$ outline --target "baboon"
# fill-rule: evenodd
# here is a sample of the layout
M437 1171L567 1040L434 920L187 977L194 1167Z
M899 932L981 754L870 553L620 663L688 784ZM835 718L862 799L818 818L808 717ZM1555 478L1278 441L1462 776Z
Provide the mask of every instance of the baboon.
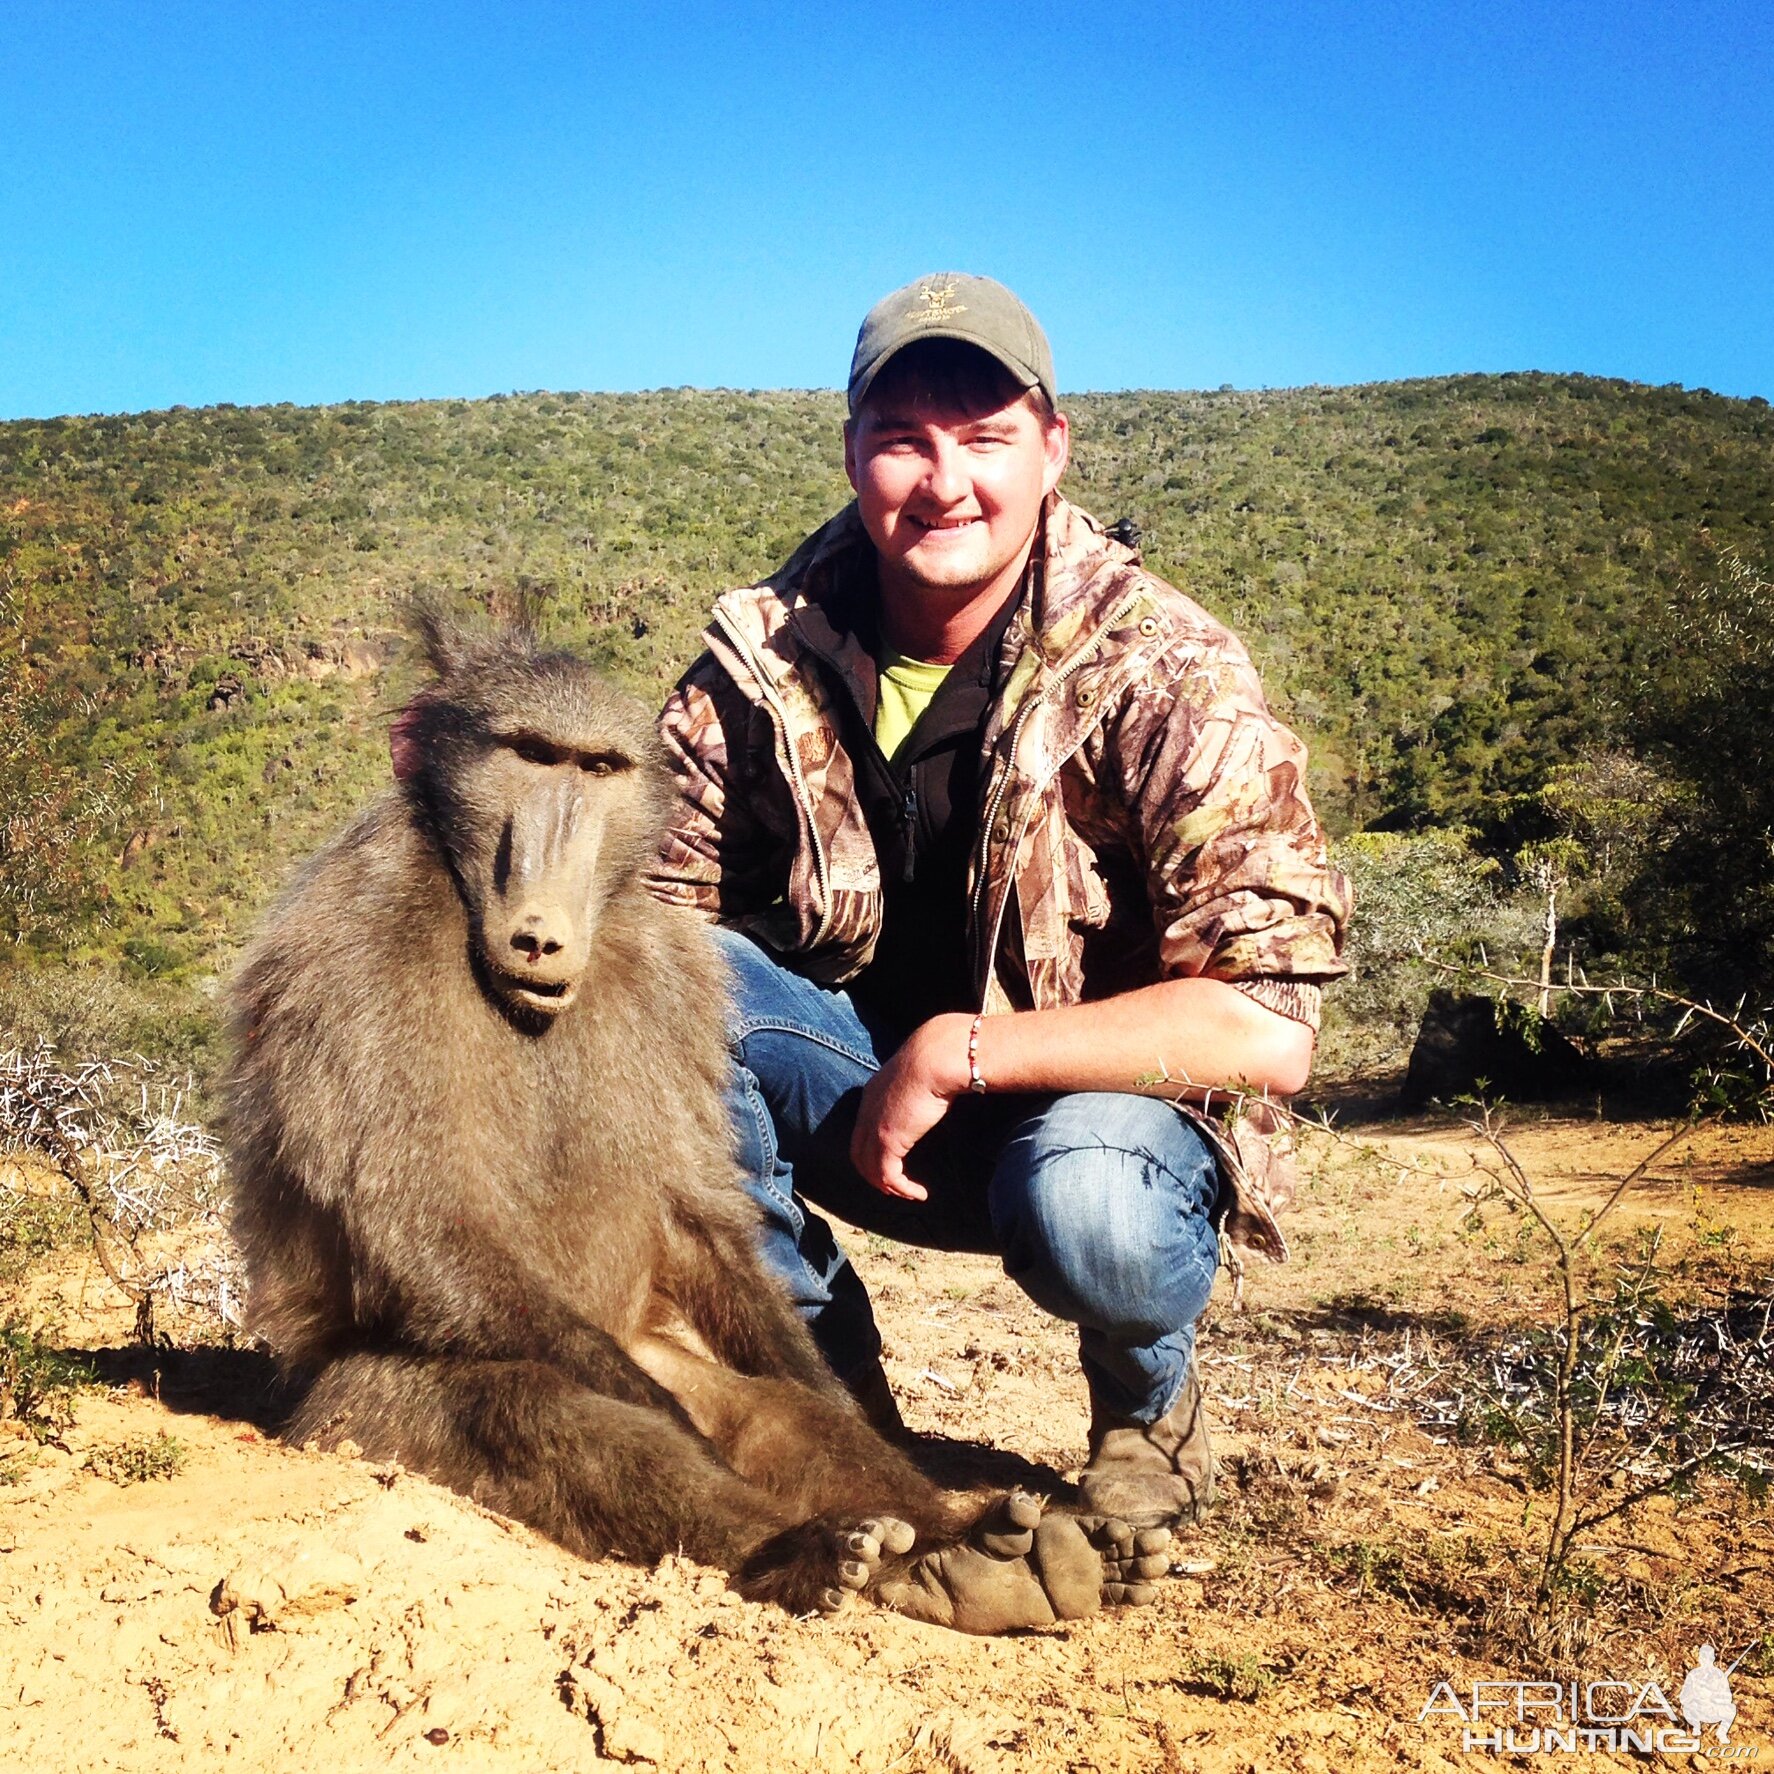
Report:
M652 723L643 707L523 630L470 636L433 613L419 619L435 680L396 726L396 785L310 861L255 937L232 989L233 1046L227 1116L236 1230L248 1266L250 1323L305 1388L285 1434L403 1463L534 1527L575 1553L651 1560L676 1551L727 1570L741 1593L801 1612L833 1610L850 1590L963 1630L1000 1631L1148 1598L1169 1536L1071 1516L1028 1495L943 1492L868 1425L755 1255L753 1210L730 1157L719 961L700 923L652 898L642 883L670 793Z

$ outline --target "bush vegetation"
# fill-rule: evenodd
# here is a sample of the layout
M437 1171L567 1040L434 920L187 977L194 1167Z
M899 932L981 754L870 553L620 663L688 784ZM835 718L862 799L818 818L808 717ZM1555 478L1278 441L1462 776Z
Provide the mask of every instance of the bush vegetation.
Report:
M0 424L0 927L10 940L0 1012L73 1045L102 1030L203 1072L215 1042L206 993L288 867L385 779L385 724L408 684L399 608L416 589L444 587L496 613L527 595L557 632L654 697L691 655L713 591L767 571L844 498L835 393L666 390L634 395L534 394L479 401L188 410ZM1768 983L1774 884L1762 843L1741 905L1746 834L1767 830L1768 564L1774 560L1774 416L1765 402L1578 377L1523 374L1255 393L1128 393L1076 396L1072 496L1103 518L1138 521L1149 561L1246 637L1274 700L1312 741L1314 793L1369 899L1363 975L1338 1015L1398 1034L1412 998L1379 931L1456 923L1455 942L1530 941L1537 845L1559 839L1585 866L1568 870L1565 936L1583 959L1688 968L1710 994Z

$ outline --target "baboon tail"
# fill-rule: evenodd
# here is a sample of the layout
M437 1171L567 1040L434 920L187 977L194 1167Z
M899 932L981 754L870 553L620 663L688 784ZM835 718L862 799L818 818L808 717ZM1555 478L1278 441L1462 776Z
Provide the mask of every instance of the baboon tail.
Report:
M727 1470L699 1433L663 1410L593 1392L544 1362L356 1352L331 1362L317 1377L284 1432L287 1440L331 1446L350 1438L372 1459L398 1462L527 1525L582 1557L615 1553L648 1563L673 1552L734 1572L755 1548L788 1525L791 1517L764 1493Z

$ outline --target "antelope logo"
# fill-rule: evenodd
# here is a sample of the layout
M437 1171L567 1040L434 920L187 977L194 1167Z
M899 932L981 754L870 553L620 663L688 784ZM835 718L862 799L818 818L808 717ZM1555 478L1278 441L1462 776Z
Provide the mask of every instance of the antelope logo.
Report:
M923 321L946 321L967 311L964 305L956 301L956 286L951 282L940 282L924 285L918 294L923 307L918 318Z

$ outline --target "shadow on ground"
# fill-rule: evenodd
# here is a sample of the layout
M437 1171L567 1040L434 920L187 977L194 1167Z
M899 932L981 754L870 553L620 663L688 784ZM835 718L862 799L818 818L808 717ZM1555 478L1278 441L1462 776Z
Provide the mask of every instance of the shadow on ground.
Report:
M1011 1450L935 1435L914 1435L905 1446L913 1461L937 1483L955 1490L982 1487L1001 1489L1019 1488L1067 1502L1076 1495L1060 1473L1047 1464L1029 1460Z
M248 1425L269 1437L276 1437L300 1397L298 1386L280 1378L270 1356L260 1351L214 1347L181 1348L137 1345L91 1349L70 1348L63 1352L90 1365L103 1385L134 1388L176 1413L208 1416ZM1001 1489L1022 1488L1065 1500L1072 1490L1054 1468L987 1445L935 1435L911 1436L906 1451L937 1482L957 1490L978 1486Z
M1666 1050L1632 1047L1587 1058L1581 1085L1532 1101L1532 1111L1550 1116L1588 1114L1616 1123L1663 1120L1686 1114L1693 1098L1693 1057L1672 1057ZM1472 1109L1438 1100L1420 1108L1400 1105L1406 1075L1402 1067L1314 1081L1309 1092L1292 1105L1307 1120L1324 1114L1342 1132L1383 1127L1388 1133L1407 1134L1440 1128L1470 1118Z
M294 1391L279 1378L273 1361L264 1352L216 1347L181 1348L134 1346L66 1351L90 1363L104 1385L136 1387L175 1413L203 1415L244 1423L269 1436L276 1435L295 1400Z

